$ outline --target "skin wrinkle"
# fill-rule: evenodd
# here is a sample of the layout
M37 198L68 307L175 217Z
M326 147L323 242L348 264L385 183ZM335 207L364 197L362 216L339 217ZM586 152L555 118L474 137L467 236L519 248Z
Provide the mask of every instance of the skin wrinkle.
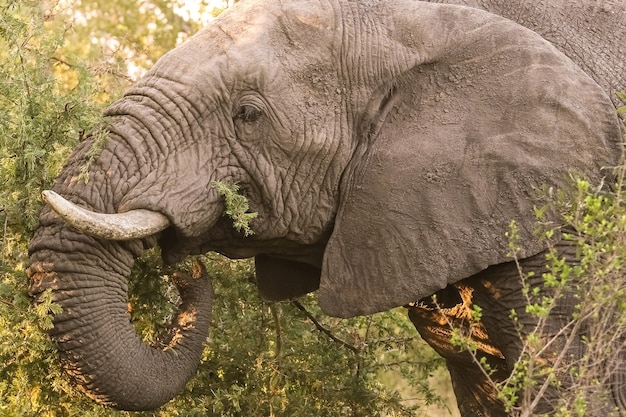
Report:
M334 56L334 62L338 63L338 79L344 80L345 85L349 92L353 90L353 83L349 65L348 64L350 55L349 50L351 44L348 40L349 34L355 27L342 27L339 31L341 41L337 48L339 56ZM338 11L338 15L345 16L343 25L347 25L352 22L354 22L351 11L343 4L341 4ZM341 99L341 114L350 115L348 104L346 98L342 94ZM341 90L336 93L340 94Z
M301 185L302 188L307 190L307 194L314 195L318 191L316 198L312 201L314 207L309 207L312 213L321 211L320 204L325 205L329 205L325 202L337 201L337 188L332 185L336 184L341 173L336 171L336 167L341 166L341 164L336 162L341 158L341 152L338 145L332 149L326 149L321 153L322 157L317 169L314 174L308 177L310 183ZM319 218L319 224L310 224L310 228L316 228L314 234L318 235L324 232L330 225L323 223L323 219ZM321 176L321 191L315 189L314 184L316 180L319 181ZM331 211L331 218L335 217L336 207L330 207L324 211ZM326 136L325 143L332 143L330 139ZM306 234L313 234L313 231L302 231ZM331 167L329 170L324 167Z
M167 145L167 150L160 146L161 153L157 153L154 158L154 165L151 169L156 172L160 171L169 172L170 174L152 180L158 182L151 184L145 183L143 187L151 186L151 192L160 188L165 192L167 186L168 193L176 192L176 181L166 185L165 180L172 177L171 173L188 166L188 162L181 160L181 156L187 154L192 156L189 160L199 164L198 168L206 168L210 166L209 158L212 153L223 154L220 148L208 153L202 148L203 144L210 143L208 139L209 133L204 130L203 123L196 114L186 118L187 124L180 125L181 118L176 115L180 113L185 115L188 110L193 110L192 113L197 113L202 106L192 106L189 100L177 98L181 95L172 94L161 94L157 89L148 90L152 98L156 100L173 100L174 104L167 109L169 113L164 120L175 119L178 125L171 124L173 131L177 138L190 137L190 139L183 142L169 138L166 143L183 143L183 148L180 144L175 148ZM217 123L209 124L209 126L217 124L223 125L222 118L216 117L215 112L207 112L203 119L213 120ZM179 162L163 164L158 161L173 161L179 160ZM192 215L194 211L200 213L201 209L189 210L188 215ZM219 163L219 154L210 161ZM166 159L170 152L177 159ZM150 120L143 125L151 125ZM209 192L208 188L209 181L205 188ZM197 174L203 170L197 169ZM191 202L196 199L186 199ZM171 165L175 168L166 168ZM200 156L200 158L195 157L194 154ZM183 186L183 190L189 189ZM192 150L195 146L198 149Z
M309 122L305 117L303 121L302 130L301 141L298 152L294 156L294 160L285 174L287 178L292 178L292 181L299 181L296 183L292 182L287 184L286 190L297 189L297 194L306 195L315 195L316 188L324 189L328 186L314 187L319 182L320 171L324 173L324 178L326 177L327 171L326 167L331 166L331 161L325 158L331 152L327 147L328 141L324 139L324 143L319 143L319 138L321 134L316 128L314 123ZM290 218L287 222L294 218L298 218L298 212L315 212L314 205L320 201L324 201L324 195L318 195L316 199L304 202L300 200L297 205L290 208L289 213ZM305 176L295 175L301 166L306 166L311 167L309 175ZM316 232L301 230L293 230L294 235L304 234L319 234ZM297 201L298 197L296 196L289 200ZM321 159L321 163L314 163L314 161ZM314 152L311 148L317 148ZM329 125L325 123L327 129ZM317 225L311 225L313 228ZM323 181L322 184L327 183Z
M351 20L354 24L353 30L349 32L352 37L351 42L347 43L349 47L354 48L348 54L350 65L353 70L350 79L354 79L357 85L361 84L365 81L364 70L359 61L364 57L359 53L363 50L361 33L364 33L360 14L361 8L359 7L352 7L352 13ZM350 91L352 91L351 87Z
M134 115L127 115L123 114L116 117L116 124L113 124L110 129L111 135L115 135L116 148L113 148L112 153L119 156L119 161L124 163L127 169L129 166L128 161L136 161L140 173L143 177L150 171L152 162L156 160L157 153L155 153L152 146L150 146L151 140L145 132L144 125L139 118ZM118 145L120 148L123 144L128 149L123 149L119 152L116 152ZM134 159L128 158L129 155L133 155ZM117 121L123 119L123 123ZM134 138L132 142L130 138Z
M176 112L172 112L171 119L176 121L179 127L182 121L179 115L185 120L187 129L183 128L180 134L182 138L195 142L206 136L204 131L205 129L202 122L213 114L205 109L202 109L200 106L196 107L193 100L186 98L187 95L173 93L170 96L167 89L163 89L164 96L170 100L168 101L176 106Z
M117 130L117 136L114 142L126 144L125 148L119 147L115 147L112 151L112 157L116 157L119 162L118 167L119 176L113 178L121 178L125 179L117 182L117 188L113 190L111 203L114 207L113 212L119 212L122 204L128 195L128 192L136 187L138 183L147 177L149 173L158 168L159 165L157 155L147 150L152 147L148 144L153 141L135 140L131 141L126 138L146 137L141 133L143 125L139 125L140 121L137 121L137 127L130 132L126 127L124 130Z
M327 148L327 146L330 141L324 133L324 142L321 147L328 150L310 155L308 147L303 149L302 153L305 157L308 156L308 158L303 158L302 163L303 166L314 166L313 170L302 180L308 180L299 185L303 190L307 190L306 194L313 194L314 185L319 179L321 177L323 178L322 183L325 184L332 182L328 177L329 171L323 168L331 165L333 160L332 156L336 155L337 151L332 149ZM305 136L312 137L320 138L322 134L317 131L314 126L309 126L309 132L307 136L305 127ZM320 163L316 164L311 163L306 159L321 159ZM331 200L325 200L324 196L320 195L318 201L333 201ZM309 147L314 145L309 141ZM325 189L328 187L321 187Z
M248 187L253 185L250 195L255 196L261 196L261 204L257 207L251 205L251 210L255 211L259 210L259 216L266 217L272 212L277 212L275 207L273 207L277 199L272 197L277 195L281 185L276 181L280 178L272 171L273 166L265 159L265 155L260 154L255 158L251 158L249 152L243 150L241 146L233 146L239 142L234 142L231 152L231 158L235 159L231 166L233 170L230 175L235 182L241 182L244 187ZM264 230L261 231L255 230L255 233L264 232Z
M104 315L111 316L111 311L109 305L104 305L101 301L103 297L111 295L105 293L93 291L92 293L83 293L77 294L73 292L68 295L68 299L64 300L60 300L57 302L64 302L66 311L68 314L67 318L56 321L55 324L62 328L65 333L76 332L90 325ZM83 300L79 303L74 304L68 303L70 294L72 300L79 297ZM76 320L74 316L80 310L81 320ZM83 343L79 340L69 339L68 342ZM79 332L85 335L90 334L92 330Z
M158 100L151 94L157 90L140 87L132 89L132 93L126 95L121 103L118 104L114 103L112 107L105 112L105 116L113 117L114 119L118 117L125 119L130 117L135 119L140 127L137 131L144 131L149 134L141 136L143 140L154 145L149 147L156 150L155 154L157 157L168 153L171 139L171 130L173 125L161 112L161 105Z
M284 190L295 195L292 200L298 203L292 208L293 212L289 213L289 217L297 216L297 211L311 209L317 201L322 199L318 192L314 190L314 184L319 182L318 178L321 171L327 171L327 167L331 165L331 161L325 156L336 153L328 148L328 139L320 140L321 135L327 139L326 133L330 128L328 120L322 121L321 117L326 118L328 116L318 114L320 103L333 101L336 88L331 85L327 85L326 90L329 94L325 96L308 98L305 103L299 103L302 115L301 134L295 134L295 151L285 174L285 179L291 179L295 183L286 183ZM316 84L316 71L320 68L307 68L302 75L295 74L300 78L309 80L315 90ZM310 174L304 177L295 174L301 165L311 167ZM291 232L295 237L300 234L314 235L319 233L300 229L296 229ZM304 195L318 195L313 199L298 199L297 194ZM315 187L317 189L327 189L327 185ZM318 125L324 127L319 130ZM290 204L285 204L288 208Z
M269 198L263 198L263 201L271 201L273 205L280 204L271 210L271 217L277 220L273 225L276 229L277 227L285 228L285 223L291 224L294 219L290 218L286 219L285 216L291 216L292 214L285 211L283 207L289 207L291 203L302 206L304 199L298 198L298 194L302 195L307 189L301 185L289 184L285 180L297 178L289 175L289 172L296 166L292 161L280 174L276 172L272 173L261 172L262 175L257 175L253 172L249 173L251 178L266 178L264 183L259 184L259 188L269 190L260 194L267 195ZM276 163L269 154L263 160L256 158L257 163L250 164L246 158L238 156L239 152L237 149L233 149L233 153L237 158L240 164L245 167L256 166L260 170L259 166L265 166L272 170ZM289 190L289 196L283 199L277 199L273 196L278 196L277 190ZM300 230L297 229L290 232L296 237L300 235ZM301 133L295 133L291 135L299 140ZM277 180L267 184L268 178L274 178ZM299 152L295 152L296 159ZM280 114L277 111L273 113ZM275 215L273 213L282 213ZM246 169L250 172L250 168ZM282 225L277 223L283 223Z
M180 69L176 69L167 71L157 71L151 76L140 81L140 85L156 92L164 98L164 103L169 103L177 105L181 116L187 120L187 124L191 125L187 119L188 114L185 114L187 110L196 110L195 105L187 97L197 98L203 95L198 93L197 89L192 89L195 85L195 81L191 74L187 74L183 63ZM188 105L182 106L178 105L178 100ZM203 102L200 101L199 106Z
M252 201L251 210L255 211L266 207L268 202L275 205L277 198L273 197L278 195L279 184L267 180L278 177L272 172L265 172L259 167L264 166L265 170L272 169L273 166L267 158L264 152L255 158L250 157L251 152L245 147L255 144L247 142L246 138L236 138L234 135L229 141L231 149L231 154L235 161L232 167L243 174L241 179L235 176L235 182L243 182L244 187L249 186L253 186L250 195L258 195L263 196L260 205L256 208ZM271 123L280 120L279 113L274 108L269 100L263 99L265 109L270 109L266 115L262 116L261 123ZM266 180L262 182L257 180L260 178ZM278 212L275 207L271 212ZM279 125L283 126L285 124L279 121ZM269 138L261 138L262 142ZM261 146L264 151L266 146ZM266 118L271 119L266 122Z
M50 251L63 249L67 250L67 261L61 263L57 261L54 265L56 273L71 272L89 273L89 271L101 271L105 268L119 274L128 273L129 270L123 261L124 258L119 251L112 252L116 255L111 259L103 259L102 253L110 250L111 244L82 234L76 234L65 228L61 229L60 220L50 212L50 216L40 218L41 224L54 230L54 238L33 246L31 251ZM47 221L48 218L53 221Z
M99 338L103 349L110 352L114 352L115 339L119 337L118 332L112 320L102 320L101 317L111 317L112 313L109 308L104 308L99 310L95 308L97 300L90 304L84 302L83 309L94 308L94 311L84 315L84 320L81 325L70 329L63 329L68 334L80 334L82 338L72 338L68 342L63 342L64 349L72 351L80 350L80 356L84 362L91 364L96 368L100 362L104 366L103 360L100 353L96 351L87 349L81 349L81 346L86 343L93 343L92 339ZM98 335L93 334L90 329L93 327L93 323L99 323L100 326ZM69 345L74 340L75 345ZM98 317L96 310L100 313Z
M376 73L384 81L380 84L388 85L391 81L397 77L391 76L390 72L394 74L400 73L402 66L401 62L405 63L411 60L404 54L402 50L397 53L391 55L389 64L385 65L386 58L376 59L377 69ZM376 32L374 38L380 42L379 50L384 51L391 48L389 44L394 41L390 33L397 30L394 26L393 21L390 17L385 20L386 27L382 27L382 25L374 26ZM382 43L384 39L386 42Z
M112 190L112 202L115 212L119 212L119 203L135 184L152 168L151 164L146 158L146 154L133 149L131 145L120 137L115 140L117 144L111 151L111 160L116 160L118 164L112 164L117 168L115 173L110 176L113 178L122 178L126 176L128 180L118 182ZM127 145L123 148L121 144ZM132 158L127 157L132 154Z
M161 124L169 130L173 130L173 134L169 138L160 148L161 156L177 151L168 146L178 142L171 140L173 136L180 140L195 142L206 135L203 120L211 118L212 112L208 110L202 100L192 100L199 95L195 92L188 98L188 93L178 93L178 90L184 91L189 89L188 84L194 81L173 81L170 76L159 75L151 78L146 84L149 94L139 89L138 94L144 93L144 95L156 103L155 113L165 115L165 121L172 121L171 127L167 127L169 124Z
M101 357L100 350L82 350L82 340L71 339L69 341L75 340L74 347L63 341L67 335L80 331L81 326L76 326L72 329L66 328L67 332L65 337L61 338L59 342L71 351L66 354L65 361L70 360L75 363L77 360L90 365L76 370L80 372L78 376L80 385L84 385L87 389L91 389L91 395L94 395L94 384L91 370L100 367L104 367L105 358ZM112 335L117 329L112 326L111 322L107 321L100 327L100 332L97 339L100 340L105 351L115 353L111 346L115 346L119 349L120 347L110 342L117 339ZM83 316L83 322L89 323L89 319L93 314L95 322L99 322L104 317L108 317L111 315L99 314L97 309L88 314ZM89 298L78 297L73 299L79 302L75 307L81 309L88 308L90 303ZM118 292L123 301L126 299L126 289L124 285ZM92 298L97 303L103 297L102 292L98 292L94 294L96 299ZM133 352L124 351L117 354L124 356L132 356ZM66 305L66 314L74 309L71 305ZM123 317L127 317L127 312L124 307L124 311L119 311ZM81 280L90 279L88 275L82 275ZM81 332L83 333L76 333L85 336L89 336L89 333ZM112 369L108 367L109 372L116 372L116 369ZM56 325L62 325L62 321L58 320ZM82 323L74 321L69 323L73 324ZM99 281L102 280L98 277L93 277ZM109 309L108 304L103 308ZM136 350L134 354L139 354ZM99 390L96 389L96 395ZM71 363L69 368L72 369ZM124 302L121 306L125 306ZM80 349L76 351L73 349Z

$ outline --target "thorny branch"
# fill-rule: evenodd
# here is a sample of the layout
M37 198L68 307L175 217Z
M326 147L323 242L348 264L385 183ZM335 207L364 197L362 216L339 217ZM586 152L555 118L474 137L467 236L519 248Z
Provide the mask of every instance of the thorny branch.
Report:
M0 249L2 264L5 264L5 254L7 235L8 217L8 213L2 208L1 210L0 208L0 212L4 212L5 216L3 229L3 233L2 246Z
M274 353L274 357L277 358L279 357L282 349L282 333L281 329L280 320L277 310L274 305L270 304L270 309L274 322L276 334L276 343Z
M326 335L335 342L348 349L358 356L360 353L359 349L352 345L338 338L328 329L323 326L299 301L295 300L291 302L291 303L302 312L303 312L308 319L313 323L318 330Z

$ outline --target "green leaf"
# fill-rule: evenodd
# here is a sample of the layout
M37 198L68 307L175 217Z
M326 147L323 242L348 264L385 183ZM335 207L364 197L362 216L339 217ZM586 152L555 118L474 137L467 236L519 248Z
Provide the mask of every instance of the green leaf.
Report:
M247 198L243 195L239 194L239 186L236 184L226 184L220 181L213 181L211 185L220 195L224 197L226 210L225 208L225 214L233 220L233 226L238 232L243 232L244 236L249 236L254 234L254 233L250 226L250 221L257 217L258 213L255 212L251 213L248 212L249 206Z

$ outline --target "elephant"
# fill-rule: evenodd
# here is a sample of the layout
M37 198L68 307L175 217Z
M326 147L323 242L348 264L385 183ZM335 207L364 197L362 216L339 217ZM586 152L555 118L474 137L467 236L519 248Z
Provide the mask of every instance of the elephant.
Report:
M145 345L133 330L127 308L127 280L134 261L145 249L159 245L165 263L175 263L189 256L214 251L232 258L255 258L258 292L269 300L286 300L316 291L322 311L337 318L365 315L424 300L436 293L456 307L461 288L472 288L476 299L492 296L483 282L511 289L506 311L493 309L485 319L486 340L496 360L511 364L517 359L519 341L500 336L497 326L505 322L510 308L520 308L519 277L512 276L507 232L513 219L518 227L520 264L539 273L547 244L534 234L540 187L567 188L571 174L595 184L610 183L621 154L622 127L608 94L581 68L538 34L509 20L475 8L407 0L354 1L260 0L239 3L160 59L125 95L106 109L108 139L93 135L75 148L45 200L30 248L30 290L35 298L48 289L63 312L55 314L53 336L63 365L77 386L99 402L125 410L155 409L175 396L195 371L210 322L211 282L203 267L175 278L183 301L166 339L158 346ZM256 216L250 223L253 234L240 233L225 212L225 202L214 186L216 181L239 186ZM483 386L458 379L455 394L480 415L498 415L501 406ZM430 310L415 306L408 311L418 330L427 333ZM557 212L544 215L559 223ZM464 377L454 367L453 380ZM570 249L556 239L565 254Z
M606 91L616 106L623 105L616 93L626 91L626 46L623 41L626 37L626 3L620 0L582 0L574 2L565 0L553 0L548 2L538 0L522 1L480 0L425 0L430 2L463 5L482 9L512 20L536 32L549 41L576 63Z

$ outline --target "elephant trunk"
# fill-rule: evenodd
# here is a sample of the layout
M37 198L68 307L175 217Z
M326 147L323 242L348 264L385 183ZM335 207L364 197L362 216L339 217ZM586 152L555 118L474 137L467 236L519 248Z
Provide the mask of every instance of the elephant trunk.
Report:
M95 238L78 233L60 221L50 210L46 209L47 213L40 218L42 224L31 243L31 265L29 269L32 295L39 296L50 288L53 300L63 311L55 316L52 334L58 345L62 363L79 387L100 402L125 410L147 410L156 408L173 398L193 375L200 359L210 320L212 288L204 267L199 263L191 275L176 273L173 277L182 301L164 340L157 346L150 346L140 339L130 321L127 292L128 278L135 257L139 256L143 248L140 241L116 242Z

